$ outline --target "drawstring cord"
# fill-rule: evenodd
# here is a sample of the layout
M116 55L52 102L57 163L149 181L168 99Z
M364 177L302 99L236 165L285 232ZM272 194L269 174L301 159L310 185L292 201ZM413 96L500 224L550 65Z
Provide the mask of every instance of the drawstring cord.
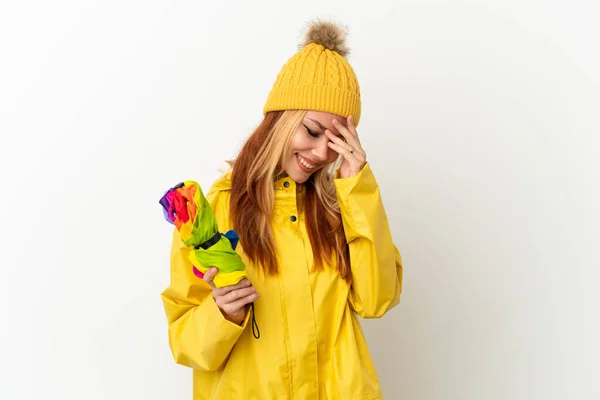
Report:
M260 336L260 332L258 326L256 322L255 315L255 311L254 302L250 304L251 310L252 330L253 335L257 340Z

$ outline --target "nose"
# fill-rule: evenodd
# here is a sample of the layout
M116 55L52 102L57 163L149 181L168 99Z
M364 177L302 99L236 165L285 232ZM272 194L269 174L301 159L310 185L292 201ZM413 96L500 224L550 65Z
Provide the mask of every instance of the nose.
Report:
M328 145L329 140L325 137L322 138L326 140L320 140L318 144L317 143L313 149L312 153L315 159L320 163L326 162L328 159L328 154L330 149Z

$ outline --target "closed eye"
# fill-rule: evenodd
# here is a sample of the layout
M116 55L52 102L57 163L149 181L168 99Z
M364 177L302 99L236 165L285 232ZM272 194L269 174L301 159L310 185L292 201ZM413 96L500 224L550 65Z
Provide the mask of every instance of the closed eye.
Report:
M318 137L318 135L305 125L304 125L309 135L313 137Z

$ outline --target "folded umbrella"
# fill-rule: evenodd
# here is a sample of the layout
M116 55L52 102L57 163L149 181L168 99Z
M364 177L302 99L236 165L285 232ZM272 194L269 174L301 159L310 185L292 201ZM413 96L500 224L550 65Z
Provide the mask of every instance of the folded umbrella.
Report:
M234 285L247 277L244 263L235 249L239 240L236 232L232 229L225 233L220 232L212 209L205 197L200 186L197 182L191 180L180 183L166 191L159 201L163 208L163 213L166 220L175 226L184 245L192 249L189 253L189 258L192 263L193 273L199 278L203 278L205 273L212 267L216 267L219 271L213 281L216 287L220 287ZM251 303L253 335L258 338L260 334L254 317L254 303Z

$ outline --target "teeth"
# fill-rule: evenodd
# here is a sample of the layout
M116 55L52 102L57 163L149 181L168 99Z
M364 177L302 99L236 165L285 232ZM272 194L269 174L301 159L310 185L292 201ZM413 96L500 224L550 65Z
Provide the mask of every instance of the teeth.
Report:
M311 169L315 168L315 165L313 165L307 162L299 155L298 154L298 158L301 164L309 169Z

